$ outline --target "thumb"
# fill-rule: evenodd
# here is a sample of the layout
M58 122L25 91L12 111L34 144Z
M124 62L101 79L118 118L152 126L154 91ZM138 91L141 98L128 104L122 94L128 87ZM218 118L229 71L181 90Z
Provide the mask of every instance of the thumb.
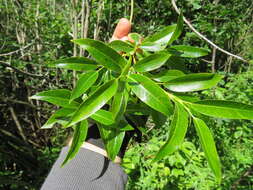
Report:
M112 38L116 39L120 39L124 37L128 36L129 32L130 34L131 28L131 24L129 20L125 18L121 18L118 23L113 34L113 37Z

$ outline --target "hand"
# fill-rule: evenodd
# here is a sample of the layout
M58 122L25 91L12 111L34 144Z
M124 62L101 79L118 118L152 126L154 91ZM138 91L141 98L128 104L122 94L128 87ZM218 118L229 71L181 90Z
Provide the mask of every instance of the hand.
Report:
M128 36L129 32L130 34L131 28L131 24L129 20L125 18L121 18L118 23L115 29L112 37L110 41L119 40L125 41L127 40L131 41L130 40Z

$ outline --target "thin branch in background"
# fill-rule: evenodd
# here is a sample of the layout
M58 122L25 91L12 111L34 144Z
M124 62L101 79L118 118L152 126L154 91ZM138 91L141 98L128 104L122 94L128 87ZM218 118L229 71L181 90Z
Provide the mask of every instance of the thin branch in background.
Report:
M0 100L4 102L11 102L15 104L18 103L16 104L21 104L25 105L34 109L39 109L37 107L33 105L28 102L17 100L9 98L1 98L0 96Z
M72 0L72 4L73 8L72 13L73 23L72 28L73 34L73 38L74 40L77 39L78 35L78 18L76 17L78 17L77 13L78 15L77 10L77 0ZM76 85L76 71L73 71L73 87L77 86ZM74 58L76 55L77 57L77 46L74 42L73 53Z
M24 134L23 130L19 121L13 108L14 107L9 107L9 109L11 113L11 115L16 125L20 135L25 142L27 142L27 139L25 135Z
M94 40L98 40L100 30L100 26L99 26L101 18L102 12L103 12L104 4L104 0L100 0L98 4L99 4L98 7L96 14L97 15L97 19L96 24L94 28Z
M213 46L212 56L212 60L211 61L203 59L200 59L203 61L207 63L211 64L212 72L213 73L215 73L215 66L216 52L217 49L214 47Z
M81 14L81 36L80 34L81 38L83 38L84 30L85 15L85 0L82 0L82 7L80 12ZM79 51L79 55L80 57L83 56L84 51L83 48L80 48Z
M20 70L17 68L11 65L9 65L11 64L3 61L0 61L0 65L2 65L6 67L8 67L19 73L21 73L21 74L33 77L42 78L46 78L46 77L42 75L38 75L30 73Z
M25 46L20 48L20 49L10 52L2 54L0 54L0 58L2 56L7 56L20 52L18 51L22 51L27 48L34 44L35 43L30 43Z
M130 18L130 23L132 23L133 19L134 5L134 0L131 0L131 5Z
M189 28L201 38L211 45L212 46L224 53L230 56L235 57L235 58L240 60L246 63L249 63L249 61L248 61L242 57L239 56L231 53L225 50L220 47L204 36L204 35L197 31L185 17L183 17L184 22L189 26ZM180 12L175 2L175 0L171 0L173 6L175 10L179 15L180 13Z

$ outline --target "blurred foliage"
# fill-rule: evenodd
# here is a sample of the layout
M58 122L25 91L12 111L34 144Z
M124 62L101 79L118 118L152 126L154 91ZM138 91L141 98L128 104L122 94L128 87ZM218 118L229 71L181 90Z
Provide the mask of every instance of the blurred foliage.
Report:
M44 0L40 1L32 0L0 0L0 61L5 62L18 69L26 72L44 76L44 78L28 76L0 64L0 142L0 189L39 189L50 168L69 134L58 128L51 130L39 130L54 108L48 104L29 100L30 95L43 90L57 88L70 88L72 84L72 73L67 71L50 69L43 66L46 62L64 57L70 57L73 53L73 45L70 41L73 37L72 31L73 15L72 17L73 7L70 0ZM124 167L130 161L134 163L125 170L130 175L128 189L233 189L248 190L253 189L252 158L253 153L252 140L253 135L252 122L223 120L213 121L208 120L214 135L222 161L224 174L222 186L218 187L209 175L212 175L197 143L192 144L187 141L197 142L193 130L187 134L187 140L182 146L179 152L155 164L150 164L152 155L166 139L165 130L168 124L156 129L155 137L151 139L149 133L143 137L143 144L138 145L133 142L126 154ZM233 53L240 55L249 60L253 59L253 19L253 0L209 0L188 0L177 2L184 14L199 31L223 48ZM213 98L241 101L249 104L253 102L252 67L217 51L215 59L215 71L226 75L224 82L217 88L203 92L199 96L209 96ZM133 31L140 33L145 36L151 34L165 26L176 22L177 15L173 9L169 0L137 0L134 5ZM89 0L90 9L88 37L92 38L97 25L100 27L99 40L108 41L119 18L130 16L130 1L122 0L102 0ZM185 27L184 40L179 43L203 47L209 47L206 43L197 37L189 28ZM211 72L211 64L201 60L195 61L191 60L186 62L189 72ZM97 24L97 9L103 2L102 16ZM212 60L211 54L204 60ZM80 12L81 0L77 8ZM22 128L22 132L18 128L18 122ZM22 133L27 138L22 140ZM44 108L37 110L36 106ZM193 158L188 160L187 156Z

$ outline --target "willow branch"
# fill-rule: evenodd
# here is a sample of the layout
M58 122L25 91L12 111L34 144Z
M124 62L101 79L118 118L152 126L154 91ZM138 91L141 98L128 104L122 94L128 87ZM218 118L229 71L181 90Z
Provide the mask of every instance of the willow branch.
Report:
M11 68L15 71L24 75L25 75L33 77L42 78L46 78L46 77L42 75L38 75L30 73L20 70L17 68L13 66L6 62L2 61L0 61L0 65L4 65L3 66Z
M218 50L226 54L242 61L246 63L249 63L249 61L248 61L242 57L239 56L231 53L226 50L223 49L214 43L202 34L195 29L188 20L184 17L183 18L184 22L188 25L188 27L202 39L204 40L212 46ZM175 10L179 15L180 13L180 12L176 4L175 0L171 0L173 6Z

